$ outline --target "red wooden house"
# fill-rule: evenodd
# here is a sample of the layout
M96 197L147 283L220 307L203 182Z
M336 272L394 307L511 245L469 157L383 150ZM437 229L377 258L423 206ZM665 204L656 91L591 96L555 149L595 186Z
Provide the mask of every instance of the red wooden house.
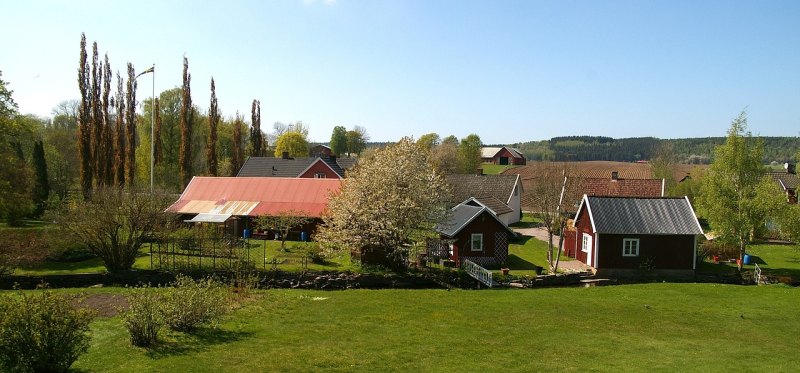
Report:
M682 274L693 273L696 263L697 236L704 234L688 198L645 198L599 197L584 196L574 221L575 247L576 259L592 267L595 271L612 272L626 272L642 270L653 270L673 274Z
M500 165L526 165L526 158L520 151L514 148L504 146L502 147L486 147L482 148L482 160L484 163L488 163Z
M353 168L356 162L356 158L340 158L333 156L307 157L290 158L286 153L283 157L249 157L239 171L236 177L278 177L301 178L317 178L340 179L346 177L346 170Z
M509 240L513 232L502 222L486 206L475 206L465 202L453 208L448 220L436 227L441 239L428 241L428 254L430 258L446 258L454 261L457 266L461 265L462 260L468 259L482 266L496 267L505 263L508 258L508 248Z

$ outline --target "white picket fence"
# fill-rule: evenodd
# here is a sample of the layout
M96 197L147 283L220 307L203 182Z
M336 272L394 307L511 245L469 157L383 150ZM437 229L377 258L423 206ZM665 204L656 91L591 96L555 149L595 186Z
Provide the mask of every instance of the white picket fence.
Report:
M492 288L493 282L493 277L492 272L471 261L468 259L464 259L462 262L462 267L469 275L485 285Z

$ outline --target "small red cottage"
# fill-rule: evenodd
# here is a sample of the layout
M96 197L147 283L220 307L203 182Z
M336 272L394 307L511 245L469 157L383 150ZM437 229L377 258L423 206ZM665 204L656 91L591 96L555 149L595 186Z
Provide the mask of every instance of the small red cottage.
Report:
M594 197L584 195L574 221L575 233L575 255L578 260L594 268L596 272L612 272L616 273L639 270L659 271L665 274L691 274L695 268L697 239L703 232L688 198L648 198Z
M513 232L494 215L487 207L470 205L465 202L453 208L449 219L435 228L439 232L441 240L429 240L428 245L428 252L429 258L444 258L453 260L458 267L463 259L468 259L482 266L498 266L505 263L508 257L508 243Z

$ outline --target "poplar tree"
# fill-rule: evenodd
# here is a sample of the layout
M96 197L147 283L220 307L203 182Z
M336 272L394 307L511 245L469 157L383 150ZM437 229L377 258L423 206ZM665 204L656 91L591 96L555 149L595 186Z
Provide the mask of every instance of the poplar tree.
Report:
M114 153L112 123L109 107L112 105L110 97L111 93L111 81L113 76L107 53L105 59L103 71L103 83L102 106L103 124L101 140L101 155L99 163L102 171L101 172L103 176L101 180L104 185L112 185L114 180L113 171L113 157Z
M116 123L114 134L115 139L114 164L114 186L123 187L125 183L125 162L126 156L124 119L125 115L125 98L123 90L123 81L118 71L117 74L117 90L115 98Z
M181 187L185 189L189 182L192 176L192 155L191 151L192 133L192 126L193 118L190 86L191 76L188 72L188 59L184 55L183 74L182 97L182 103L180 116L181 138L181 143L179 157L180 169Z
M101 96L102 84L102 64L99 62L97 42L93 42L92 51L92 68L91 73L92 77L91 90L91 123L92 127L91 134L91 161L93 173L93 178L97 186L101 185L104 177L102 173L103 165L101 161L102 147L102 139L103 117Z
M82 193L85 200L90 199L92 186L92 168L91 145L91 103L89 69L87 58L85 33L81 34L79 61L78 80L81 99L79 110L78 149L80 160L80 181Z
M242 144L242 133L244 125L242 118L237 111L233 124L233 134L232 132L233 143L231 155L231 176L236 176L243 164L244 160L244 152Z
M209 116L209 134L208 145L206 151L208 170L209 175L213 176L217 176L217 156L216 152L217 134L217 128L219 120L219 113L217 103L217 99L215 91L215 82L212 76L211 81L211 95L208 118Z
M125 182L127 186L132 187L135 180L135 171L136 167L135 158L135 151L136 115L135 111L136 107L136 90L137 86L135 72L133 65L129 62L127 65L128 69L128 78L126 96L126 109L125 113L126 137L126 156L124 168L125 170Z
M263 136L261 130L260 105L260 101L254 99L252 105L252 117L250 139L252 150L251 155L255 157L261 157L265 155L265 149L266 147L263 141Z

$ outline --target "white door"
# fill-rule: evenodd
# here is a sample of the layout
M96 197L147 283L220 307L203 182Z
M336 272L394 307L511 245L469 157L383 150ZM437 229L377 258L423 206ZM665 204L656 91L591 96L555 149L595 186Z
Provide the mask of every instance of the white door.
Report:
M582 251L587 253L586 261L586 265L593 266L593 243L592 236L588 234L584 233L583 236L583 243Z

